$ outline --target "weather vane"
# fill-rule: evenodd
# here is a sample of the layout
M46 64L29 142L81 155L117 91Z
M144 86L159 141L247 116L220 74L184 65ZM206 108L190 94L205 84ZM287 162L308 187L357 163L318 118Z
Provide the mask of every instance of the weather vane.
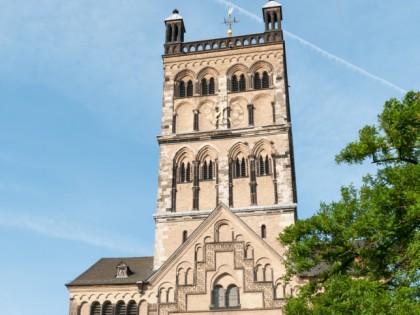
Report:
M237 21L233 15L234 8L230 0L230 5L228 11L228 15L227 20L225 17L224 20L224 24L229 27L228 32L227 30L228 36L232 36L233 34L232 25L237 23L240 21Z

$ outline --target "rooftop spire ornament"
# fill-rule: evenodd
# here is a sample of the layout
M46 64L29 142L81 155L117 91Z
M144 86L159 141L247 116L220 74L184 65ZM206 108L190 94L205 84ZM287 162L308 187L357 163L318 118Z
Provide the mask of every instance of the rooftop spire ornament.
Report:
M240 21L237 21L235 17L233 15L234 8L232 5L232 3L231 2L228 11L228 15L227 20L225 17L224 20L224 24L229 27L227 32L229 37L233 35L232 25L237 23Z

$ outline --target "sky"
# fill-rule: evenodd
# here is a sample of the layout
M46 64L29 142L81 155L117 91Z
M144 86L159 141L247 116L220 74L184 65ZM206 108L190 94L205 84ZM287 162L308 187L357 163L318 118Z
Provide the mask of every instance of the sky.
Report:
M67 314L69 296L64 284L72 280L102 257L153 256L154 222L152 216L156 210L159 147L156 138L160 131L163 67L164 20L176 7L185 20L187 41L223 37L228 29L221 23L227 14L227 3L222 0L118 0L30 0L0 0L0 301L4 314L13 315ZM334 156L349 142L356 139L358 130L366 124L373 124L385 101L391 98L401 99L407 90L419 90L420 84L420 2L416 0L319 0L283 0L283 26L285 34L297 181L299 218L307 218L316 212L321 201L330 202L339 198L340 185L359 184L364 173L376 171L370 163L355 166L335 165ZM234 35L264 32L261 8L267 1L233 0L235 17L240 22L234 26Z

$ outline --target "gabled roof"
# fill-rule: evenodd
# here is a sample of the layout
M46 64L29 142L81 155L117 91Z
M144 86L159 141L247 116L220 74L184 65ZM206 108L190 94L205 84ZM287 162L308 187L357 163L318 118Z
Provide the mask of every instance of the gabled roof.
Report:
M257 234L243 221L227 207L224 203L220 203L213 211L195 230L188 238L163 264L148 280L149 282L153 282L165 274L165 272L171 268L176 262L178 257L182 256L190 248L198 242L200 238L213 224L217 222L220 216L224 214L230 221L238 223L255 241L255 246L260 246L265 248L275 256L277 256L279 260L284 261L284 258L267 243Z
M150 277L154 273L153 268L153 257L133 257L129 258L102 258L74 280L65 285L68 286L80 286L104 284L134 284L139 281L143 281ZM116 278L116 268L122 261L128 266L130 271L126 278Z

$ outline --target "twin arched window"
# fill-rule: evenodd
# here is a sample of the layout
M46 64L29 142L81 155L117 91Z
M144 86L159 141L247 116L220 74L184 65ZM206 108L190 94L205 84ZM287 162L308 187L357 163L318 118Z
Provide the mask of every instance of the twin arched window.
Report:
M264 71L261 76L259 72L257 72L255 73L254 78L254 89L264 89L269 88L269 77L267 71Z
M214 177L214 165L212 161L211 160L209 161L205 160L202 165L202 180L212 180Z
M193 84L192 80L188 80L186 84L184 81L180 81L179 84L179 97L189 97L193 96Z
M212 308L218 309L221 308L238 308L240 307L239 300L239 291L237 286L233 284L229 285L226 291L225 290L222 285L216 285L213 290L212 293Z
M179 174L179 182L182 183L191 182L191 164L188 162L182 162L180 167Z
M246 161L244 157L240 158L238 156L234 162L234 177L237 178L246 177L247 175L247 165Z
M201 95L214 95L215 93L215 81L213 77L212 77L208 80L205 78L204 77L201 81Z
M270 160L267 154L264 158L262 155L261 155L258 160L258 175L262 176L271 174L270 169Z
M237 75L233 75L231 79L231 90L232 92L245 91L246 89L246 83L245 76L246 75L242 74L238 77Z

